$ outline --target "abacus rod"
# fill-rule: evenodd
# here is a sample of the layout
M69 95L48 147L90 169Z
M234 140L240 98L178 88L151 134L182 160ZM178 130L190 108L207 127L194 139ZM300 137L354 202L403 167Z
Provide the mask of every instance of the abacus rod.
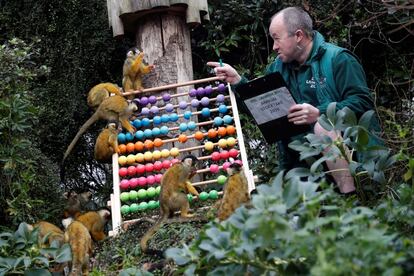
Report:
M210 98L210 102L217 101L217 97L213 98ZM165 107L167 106L162 106L164 107L161 107L157 110L161 111L167 108ZM173 108L178 108L179 106L179 104L175 105L173 105ZM225 100L230 98L230 96L224 96L224 98ZM202 111L198 111L199 112L198 114L202 113L200 112ZM189 104L190 106L191 108L191 103ZM195 112L194 114L196 114ZM139 115L141 115L140 113Z
M215 76L217 77L213 77L196 80L189 81L180 83L172 84L156 87L143 89L142 91L137 90L133 91L130 91L122 93L125 96L129 95L138 94L149 92L153 92L171 89L183 86L188 86L201 83L213 81L222 80L223 78L224 77L219 77Z

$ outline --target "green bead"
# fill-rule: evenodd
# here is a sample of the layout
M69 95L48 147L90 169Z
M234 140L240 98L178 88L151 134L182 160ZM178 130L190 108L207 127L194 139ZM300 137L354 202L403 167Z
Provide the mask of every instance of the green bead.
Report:
M224 185L226 183L227 177L223 175L220 175L217 179L217 183L221 185Z
M160 202L158 201L156 201L156 208L159 208L160 206Z
M161 190L161 186L157 186L155 189L156 191L156 195L159 195Z
M156 194L156 189L154 187L150 187L149 189L148 187L146 194L147 192L147 196L151 198L155 196Z
M129 192L123 192L120 194L120 198L122 202L125 202L129 200Z
M209 193L209 198L212 199L218 199L218 192L215 190L211 190Z
M148 206L147 202L142 202L138 205L139 211L143 211L147 209L148 207Z
M155 209L156 207L156 201L152 200L151 199L148 203L148 208L151 209Z
M131 204L129 208L131 213L137 212L139 209L139 205L136 203L132 203L134 204Z
M129 199L132 200L136 200L138 197L138 192L134 190L131 190L129 193Z
M200 200L204 201L208 199L209 198L209 194L206 192L201 192L199 195Z
M130 207L128 205L125 205L121 206L121 213L124 214L128 214L130 211Z
M147 193L145 189L139 189L138 192L138 198L141 199L145 199L147 197Z
M188 201L191 202L193 201L193 195L191 194L187 194Z

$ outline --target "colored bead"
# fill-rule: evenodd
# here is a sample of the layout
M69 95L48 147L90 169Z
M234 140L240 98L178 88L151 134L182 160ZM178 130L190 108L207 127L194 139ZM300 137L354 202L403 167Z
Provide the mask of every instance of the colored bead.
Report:
M135 166L129 166L127 169L129 177L130 176L134 176L136 174L136 170ZM135 157L134 158L135 160Z
M223 185L224 185L227 180L227 177L223 175L220 175L217 179L218 184Z
M143 109L142 107L141 114L141 115L145 116L149 115L150 111L149 108L145 107Z
M140 128L141 126L141 121L139 119L135 119L133 122L133 126L136 128Z
M139 211L146 211L144 210L148 209L148 205L147 202L142 202L137 206L139 207Z
M181 101L179 104L179 108L183 110L187 108L188 103L185 101Z
M236 158L238 156L239 152L237 149L230 149L229 152L229 156L233 158Z
M166 93L162 95L162 98L164 102L166 102L170 101L171 97L172 96L168 93Z
M125 202L129 200L129 193L127 192L122 192L120 195L120 197L121 201Z
M144 132L141 130L140 130L135 133L135 137L140 140L144 139Z
M162 146L164 142L163 141L163 140L159 138L155 138L157 139L154 139L154 146L157 147L157 148ZM160 132L161 134L161 130L160 128Z
M124 144L119 144L118 149L120 152L120 154L125 154L126 152L126 145ZM122 157L121 155L119 158Z
M175 109L174 108L173 104L169 103L165 105L165 109L167 112L171 112Z
M209 151L213 150L214 146L214 144L210 141L209 141L205 143L205 150Z
M219 152L213 152L211 155L211 159L214 161L219 161L221 157Z
M145 96L141 98L140 101L141 106L146 106L148 103L149 102L147 96L146 98Z
M143 199L145 199L147 197L147 193L145 189L139 189L138 192L138 198ZM145 181L146 183L146 178Z
M150 124L150 119L146 118L143 118L141 121L142 126L144 127L148 127Z
M208 199L209 196L207 192L201 192L199 195L200 200L204 201Z
M223 148L227 147L227 140L225 139L220 139L218 142L219 147Z
M191 106L195 108L199 106L200 103L198 99L192 99L191 102Z
M161 121L162 123L166 123L170 121L170 116L167 114L163 114L161 117Z
M145 165L141 164L138 164L136 167L136 172L137 174L141 174L145 173Z
M129 132L128 131L125 135L126 139L126 141L132 141L134 137L133 134L132 134Z
M225 101L225 96L221 94L219 94L218 96L217 94L216 101L219 103L221 103Z
M229 152L226 150L224 150L220 152L220 158L223 159L228 159L229 157Z
M229 137L227 140L227 145L230 147L232 147L236 144L237 140L233 137Z
M207 97L203 97L200 102L202 104L200 105L207 106L208 106L210 102L210 99Z
M197 126L195 122L191 121L187 123L188 130L192 131L196 129Z
M223 124L223 119L220 117L215 117L214 120L214 125L219 126Z
M208 96L213 92L212 86L210 84L208 87L207 85L204 89L205 95Z
M152 130L150 129L146 129L145 128L144 133L145 138L151 138L153 134L152 135Z
M224 162L222 166L224 170L228 170L226 169L229 168L231 164L231 163L227 161L225 162Z
M179 125L179 129L181 132L185 132L186 131L188 127L186 123L182 123Z
M130 181L126 179L123 179L120 183L120 188L124 190L129 188L130 186Z
M121 143L125 143L126 141L126 137L124 133L119 133L118 136L118 142Z
M122 205L121 208L121 213L124 214L128 214L130 212L130 208L129 205ZM125 201L122 199L121 197L121 201Z
M217 87L217 88L219 92L223 92L226 91L226 86L222 83L220 83Z
M154 114L157 114L159 112L159 108L157 106L153 106L150 108L150 112Z
M177 116L179 115L175 113L171 113L169 117L169 120L172 122L176 122L177 121L179 117Z
M206 107L202 109L201 114L203 117L209 117L210 115L210 109Z
M234 121L233 120L232 116L228 115L225 115L223 118L224 124L230 124Z
M134 203L130 205L130 209L129 207L131 213L134 213L138 211L139 209L139 205L136 203Z
M201 140L204 138L204 134L200 131L197 131L194 135L194 137L195 139L200 141Z
M229 125L226 127L227 133L228 135L232 135L236 133L236 129L233 125Z
M141 141L137 141L134 145L135 151L140 151L144 150L144 145Z
M159 136L161 132L160 129L161 128L155 127L157 128L153 128L152 131L152 135L155 136Z
M132 200L136 200L138 198L138 194L137 191L133 190L129 192L129 199Z
M127 176L128 173L127 168L123 167L119 169L119 176L123 177Z
M157 150L154 150L153 153L153 159L156 160L160 159L161 157L161 151Z
M146 164L145 165L145 171L148 173L152 172L154 168L152 163L148 163Z
M196 97L197 95L197 90L193 88L191 90L190 88L189 95L191 97Z
M215 190L211 190L209 193L209 199L218 199L218 192Z
M210 172L213 173L218 173L219 171L219 166L215 164L211 164L213 165L210 165Z
M200 97L204 96L205 94L204 88L203 87L199 87L198 89L197 87L197 96Z
M158 101L157 100L156 96L153 95L148 98L149 103L153 105L154 104Z
M147 189L147 193L148 197L152 198L153 197L156 195L156 191L154 187L150 187ZM151 176L154 180L154 182L152 184L156 181L155 180L154 176ZM148 179L150 176L148 178L147 176L147 181L148 183Z
M185 111L183 115L183 117L187 120L189 120L191 117L192 116L192 112L190 111Z
M217 130L213 129L209 129L208 132L208 137L211 138L215 138L217 135Z
M163 149L161 152L162 157L165 158L169 157L170 153L168 149Z
M218 107L219 114L220 113L224 114L227 113L228 109L226 105L222 104Z
M144 162L145 158L144 160L144 155L143 153L139 153L135 155L135 161L139 163L140 163Z
M138 179L136 178L131 178L129 181L129 185L131 188L135 188L139 185L138 183Z
M156 161L155 163L154 161L153 167L155 171L160 171L162 168L162 162L160 161Z
M175 147L170 150L170 155L174 157L178 156L179 154L179 149Z

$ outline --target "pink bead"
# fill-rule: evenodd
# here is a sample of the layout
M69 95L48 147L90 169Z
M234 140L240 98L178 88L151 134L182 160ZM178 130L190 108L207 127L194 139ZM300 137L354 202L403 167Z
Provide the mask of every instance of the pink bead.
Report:
M163 168L166 169L167 169L171 166L171 162L169 160L165 160L161 163L163 164Z
M128 170L128 175L130 176L134 176L136 173L136 167L134 166L129 166L127 170Z
M129 185L131 188L135 188L139 185L138 180L137 178L131 178L129 181Z
M136 166L136 172L137 174L141 174L145 173L145 165L141 164L140 164Z
M222 166L224 170L225 170L230 167L231 163L229 162L224 162Z
M228 159L229 157L229 152L226 150L224 150L220 152L220 158L223 159Z
M175 158L171 160L171 165L173 165L180 162L180 160L176 158Z
M237 163L241 166L243 166L243 164L241 160L235 160L234 163Z
M145 171L148 172L152 172L154 168L152 163L147 163L145 166Z
M230 149L229 152L229 156L233 158L236 158L238 156L239 152L237 149Z
M163 165L161 161L156 161L155 163L154 161L153 169L156 171L160 171L163 167Z
M219 166L215 164L212 164L210 167L210 172L215 174L216 173L220 172L219 171Z
M120 188L123 190L125 190L129 188L130 186L130 181L126 179L123 179L120 183Z
M153 185L155 182L155 177L152 175L148 175L150 176L147 176L146 180L148 185Z
M138 180L138 185L141 186L141 187L146 185L147 183L146 177L139 177Z
M119 169L119 176L124 177L128 175L128 171L127 168L123 167Z
M221 156L220 158L220 153L218 152L214 152L211 154L211 158L213 161L217 161L220 160Z
M155 176L155 180L158 184L159 183L161 182L162 174L158 174L156 175Z

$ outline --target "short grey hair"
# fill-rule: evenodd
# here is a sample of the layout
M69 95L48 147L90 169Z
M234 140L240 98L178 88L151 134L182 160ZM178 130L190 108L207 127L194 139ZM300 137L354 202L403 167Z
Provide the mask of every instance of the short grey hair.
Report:
M302 30L306 36L311 37L313 36L313 22L310 16L306 11L299 7L288 7L278 12L272 16L272 20L277 15L281 14L289 36L293 36L298 29Z

